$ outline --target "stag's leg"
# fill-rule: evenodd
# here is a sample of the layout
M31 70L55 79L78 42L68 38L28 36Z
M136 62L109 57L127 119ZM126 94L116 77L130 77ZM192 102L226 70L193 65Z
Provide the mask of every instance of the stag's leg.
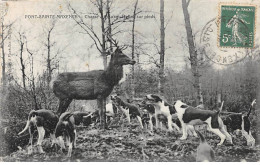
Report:
M72 99L68 98L64 98L66 99L59 99L59 105L58 112L56 112L60 115L65 112L72 101Z
M100 112L100 120L101 128L105 129L106 125L105 119L106 121L105 110L106 110L105 105L105 99L101 96L99 96L97 100L98 105Z
M106 98L103 98L103 105L102 103L104 112L104 118L103 116L104 120L104 127L107 128L109 127L107 127L106 116Z

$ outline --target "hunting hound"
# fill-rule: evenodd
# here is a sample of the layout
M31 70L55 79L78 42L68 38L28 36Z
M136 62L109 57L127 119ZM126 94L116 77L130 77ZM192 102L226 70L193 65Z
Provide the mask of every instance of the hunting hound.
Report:
M142 129L143 129L143 123L142 125L141 115L139 110L138 107L132 104L128 103L124 101L120 98L117 96L111 96L111 99L117 108L122 111L125 115L129 124L130 124L130 117L133 118L137 118L139 122Z
M219 136L221 140L218 144L218 145L222 145L224 141L227 138L232 144L232 139L229 133L225 130L224 125L222 120L219 116L220 110L219 111L211 110L203 110L189 106L178 99L174 104L175 108L177 112L177 115L181 123L182 127L183 134L181 138L179 139L183 140L187 139L187 125L194 125L207 124L208 126L208 130L214 133Z
M251 123L249 117L250 114L253 108L254 104L256 104L256 100L252 100L254 101L252 102L249 110L247 114L237 113L231 114L225 117L223 117L223 121L226 126L228 131L233 132L236 130L240 130L241 131L243 136L246 138L247 144L249 146L255 146L255 140L251 133L250 127L251 129Z
M61 115L57 124L55 131L55 137L58 139L58 143L62 149L65 149L64 138L68 148L69 146L67 157L71 157L72 150L73 146L75 149L76 145L76 131L75 126L80 124L81 123L82 123L84 118L88 118L92 116L94 114L92 113L91 113L75 111L76 112L66 112L62 114Z
M156 123L156 127L158 128L159 119L157 118L161 115L167 118L167 122L169 131L172 131L173 129L172 127L173 125L176 130L180 131L181 126L182 126L179 119L176 116L176 111L174 106L169 104L160 97L156 95L152 94L150 94L145 97L145 101L148 101L146 102L154 107L154 114L155 119ZM189 125L187 127L187 131L194 136L197 137L197 135L195 131L193 126ZM150 118L150 125L151 129L153 127L151 117ZM151 116L153 115L152 113L153 111L148 112L152 114L149 115ZM162 125L161 123L160 121L160 125Z
M56 139L54 135L55 128L58 121L58 117L53 111L44 109L39 109L41 110L34 110L30 111L28 118L27 123L24 129L19 133L17 134L19 135L23 133L28 129L29 129L30 138L29 141L30 146L29 146L28 150L28 154L31 154L33 150L33 135L32 128L35 126L37 129L38 133L38 137L37 146L39 153L44 153L43 149L42 148L42 142L44 138L46 130L50 133L50 136L52 140L52 145L56 143Z

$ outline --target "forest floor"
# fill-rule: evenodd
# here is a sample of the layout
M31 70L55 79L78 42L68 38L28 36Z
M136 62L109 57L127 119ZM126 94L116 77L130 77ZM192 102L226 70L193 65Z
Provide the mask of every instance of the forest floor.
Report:
M72 157L67 158L65 153L54 147L50 147L50 138L46 138L43 143L44 154L33 153L32 155L27 155L27 147L20 148L18 151L14 152L8 156L1 157L2 161L66 161L78 162L87 161L136 161L152 161L159 162L157 161L195 162L196 150L199 144L199 138L193 137L188 137L188 139L183 141L179 140L181 134L172 132L170 133L166 131L157 131L152 135L146 131L142 132L138 124L134 124L130 127L115 127L110 130L100 130L94 127L82 128L84 127L77 128L77 143L76 147L72 152ZM245 139L240 134L233 136L234 145L231 145L225 141L224 145L216 146L220 139L216 136L205 136L208 142L212 147L215 152L216 161L221 162L259 161L260 161L260 147L247 147Z

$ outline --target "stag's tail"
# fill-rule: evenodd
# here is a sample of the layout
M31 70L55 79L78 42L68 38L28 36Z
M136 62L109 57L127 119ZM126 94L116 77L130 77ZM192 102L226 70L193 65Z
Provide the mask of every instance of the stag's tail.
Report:
M247 116L248 118L253 108L254 104L256 104L256 100L255 98L251 104L250 108L247 114Z
M196 129L197 134L201 137L200 138L201 143L207 142L206 141L203 135L197 130Z
M22 130L22 131L17 134L19 135L23 133L27 130L28 130L30 122L28 118L25 128Z

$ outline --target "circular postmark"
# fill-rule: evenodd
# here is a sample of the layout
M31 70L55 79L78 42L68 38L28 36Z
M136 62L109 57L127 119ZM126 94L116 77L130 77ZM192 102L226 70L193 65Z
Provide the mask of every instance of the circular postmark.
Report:
M214 19L210 20L204 27L201 32L200 41L201 53L207 57L210 60L215 63L222 65L227 65L236 63L242 60L246 57L247 53L246 54L247 49L243 48L238 49L236 48L223 48L218 46L218 40L219 42L218 35L218 22L219 22L215 17Z

